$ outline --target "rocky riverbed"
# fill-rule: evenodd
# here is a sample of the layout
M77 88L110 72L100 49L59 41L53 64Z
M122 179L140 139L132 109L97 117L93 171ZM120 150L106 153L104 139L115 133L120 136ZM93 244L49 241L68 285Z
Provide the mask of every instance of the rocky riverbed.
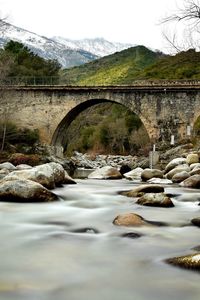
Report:
M48 162L33 167L26 164L14 164L7 162L0 164L0 210L2 218L0 239L1 243L0 256L0 295L5 299L25 300L29 298L65 300L67 296L71 300L90 299L99 300L109 295L109 299L156 299L167 300L170 296L177 300L199 299L199 274L191 271L199 271L200 259L199 234L200 220L200 168L199 151L186 146L178 148L178 152L168 155L163 153L161 164L151 170L148 165L142 167L141 161L147 160L130 157L115 158L115 165L107 162L112 162L111 156L101 157L103 164L95 165L100 158L87 156L90 165L88 179L74 179L67 174L67 162L58 158L48 158ZM79 165L73 156L70 163L77 167L84 167L79 157ZM75 154L85 159L86 155ZM129 167L125 173L123 166Z

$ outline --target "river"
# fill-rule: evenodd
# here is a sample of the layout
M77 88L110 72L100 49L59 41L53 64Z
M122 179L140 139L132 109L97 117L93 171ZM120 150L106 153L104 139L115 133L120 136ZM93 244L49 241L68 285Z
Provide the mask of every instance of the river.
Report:
M198 190L181 189L175 186L166 187L166 192L183 196L172 199L176 207L170 208L163 208L147 207L136 204L134 199L119 195L118 191L131 189L135 184L126 180L109 181L99 180L77 180L78 185L67 185L56 189L55 193L61 197L61 201L52 203L40 204L28 204L0 203L0 271L0 300L7 300L157 300L167 300L171 299L180 300L199 300L200 294L199 273L178 268L165 263L164 259L171 257L188 254L196 252L192 248L200 245L200 228L190 225L190 219L200 216L199 195ZM149 220L167 222L167 226L122 227L111 224L115 217L123 212L134 212ZM136 232L143 236L137 238L121 237L124 233Z

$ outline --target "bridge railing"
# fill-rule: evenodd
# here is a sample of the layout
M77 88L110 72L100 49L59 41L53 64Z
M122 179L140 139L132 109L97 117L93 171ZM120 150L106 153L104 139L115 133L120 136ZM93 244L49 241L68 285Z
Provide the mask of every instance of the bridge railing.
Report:
M108 86L107 84L95 85L96 84L90 85L81 85L73 84L65 80L64 78L51 76L41 77L30 76L18 77L9 76L0 80L0 86L38 86L36 85L45 86L52 86L56 85L67 86ZM173 79L175 80L168 80L162 79L160 80L137 80L133 81L130 85L129 83L128 86L141 86L153 87L154 86L187 86L200 86L200 80L189 79L187 80L183 79L179 80ZM119 85L120 86L126 86L128 85ZM116 87L117 85L113 85Z

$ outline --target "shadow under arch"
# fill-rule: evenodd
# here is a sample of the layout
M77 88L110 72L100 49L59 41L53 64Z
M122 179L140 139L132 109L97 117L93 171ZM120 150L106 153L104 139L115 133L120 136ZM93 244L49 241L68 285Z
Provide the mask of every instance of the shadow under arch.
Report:
M134 114L135 113L140 119L140 116L129 107L119 102L111 100L103 99L89 99L91 100L84 101L84 102L77 105L69 111L66 115L58 125L53 135L51 143L52 146L62 147L63 151L64 152L67 148L67 139L66 134L67 130L71 124L76 118L80 113L89 108L98 104L107 103L117 104L122 106L133 113ZM145 127L148 137L149 139L149 135L147 130ZM144 125L144 124L141 119L142 124Z

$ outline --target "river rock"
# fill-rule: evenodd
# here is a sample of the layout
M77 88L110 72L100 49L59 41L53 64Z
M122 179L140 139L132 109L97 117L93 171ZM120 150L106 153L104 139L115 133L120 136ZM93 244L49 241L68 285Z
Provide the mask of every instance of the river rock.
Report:
M65 180L65 176L66 174L64 169L63 166L58 163L52 162L48 164L52 169L53 171L54 182L56 186L58 186L62 185L62 184Z
M129 191L124 191L119 194L121 194L130 197L140 197L144 195L146 193L160 193L164 192L164 188L162 186L158 185L148 184L144 184L146 185L141 185L136 187Z
M193 163L195 164L191 164L190 167L191 171L195 169L200 169L200 163Z
M200 188L200 175L194 175L186 179L180 183L180 186L191 188Z
M200 271L200 251L199 253L187 255L185 256L176 257L167 259L166 262L170 264L184 268L193 270L197 270Z
M38 183L34 182L35 181L21 179L15 180L4 180L4 179L0 181L0 201L13 202L46 202L58 200L58 196L54 194Z
M127 213L119 215L114 219L113 224L120 226L139 226L148 224L140 215L133 213Z
M27 164L20 164L16 166L16 169L19 170L23 170L32 169L32 166L31 166Z
M9 174L9 170L5 168L4 169L0 169L0 179L2 179Z
M184 171L177 173L172 177L173 184L174 183L179 183L186 179L190 177L190 174L188 172Z
M146 206L163 207L173 207L174 205L172 201L166 194L162 193L147 193L138 199L136 203L142 205Z
M121 179L122 177L121 173L115 168L108 166L107 166L97 169L93 172L88 175L88 178L91 179Z
M31 180L40 184L49 189L51 189L55 188L53 170L49 164L45 164L43 165L31 168L30 170L19 170L11 172L10 174L6 176L6 180L13 179L13 176L16 176L16 178L21 179L27 180Z
M6 169L10 171L16 170L16 167L11 163L9 162L5 162L0 164L0 169Z
M124 177L131 180L141 180L141 175L143 171L143 169L139 167L137 168L136 168L124 174Z
M196 217L198 218L193 218L191 221L192 224L198 227L200 227L200 217Z
M193 170L189 172L190 176L198 174L197 175L199 174L200 176L200 168L194 168Z
M123 233L121 236L121 237L126 238L134 239L142 237L142 234L134 232L126 232L128 233Z
M120 168L120 170L119 170L122 175L125 175L123 174L127 173L131 171L131 167L129 165L125 164L123 164Z
M146 170L145 168L141 174L141 179L144 181L146 181L152 178L163 178L163 172L157 169L149 169L147 168Z
M26 179L34 181L39 183L45 187L49 189L52 189L56 187L54 186L59 186L63 183L65 182L65 171L63 167L60 164L52 162L53 163L49 163L37 166L30 169L24 170L19 170L11 172L10 174L6 176L8 179L14 176L17 176L19 180L20 179Z
M166 185L174 183L172 181L172 180L167 179L163 178L154 178L154 177L150 179L146 182L148 183L155 184L161 184Z
M186 159L186 163L190 165L195 163L199 163L199 158L198 154L192 153L190 154L188 154Z
M167 165L165 168L165 173L167 173L171 170L178 166L178 165L185 164L186 162L186 158L176 158L172 160L171 160Z
M70 174L67 173L67 171L65 171L65 177L63 183L64 184L76 184L76 183L72 177L68 175Z
M173 179L172 178L174 175L183 171L190 172L190 169L188 165L187 164L184 164L180 165L176 167L171 170L166 174L165 173L165 178L169 179Z

